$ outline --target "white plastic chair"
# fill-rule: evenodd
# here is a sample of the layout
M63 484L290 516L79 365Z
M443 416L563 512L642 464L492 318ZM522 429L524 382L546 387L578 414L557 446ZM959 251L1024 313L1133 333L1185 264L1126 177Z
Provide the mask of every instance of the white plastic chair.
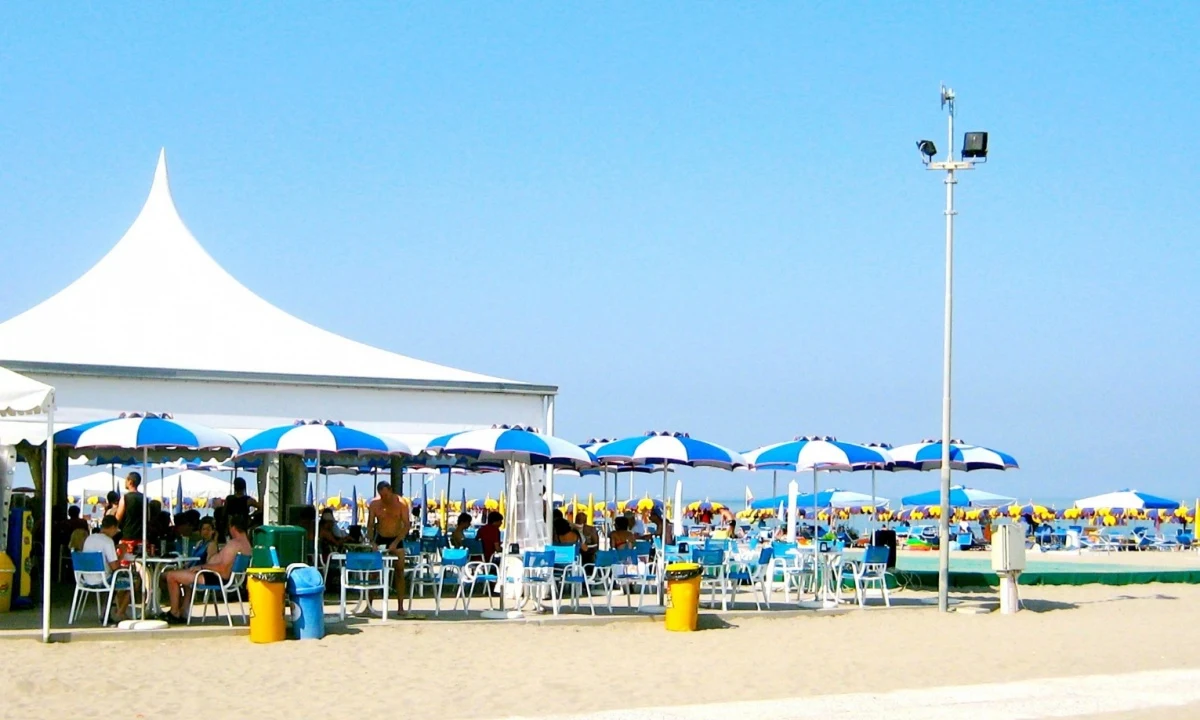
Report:
M548 550L543 552L525 551L523 558L523 565L522 582L526 593L532 597L539 609L544 609L544 604L540 593L535 593L535 588L545 588L548 592L552 612L556 617L559 612L559 601L557 585L554 569L555 552Z
M191 590L187 623L190 625L194 615L197 594L202 592L202 619L206 618L208 606L212 605L215 617L220 617L214 601L216 592L221 593L221 600L226 612L229 625L233 626L233 617L229 600L230 593L237 599L240 615L246 621L246 613L240 590L250 564L251 556L240 554L235 556L229 578L224 579L213 570L201 569L194 578ZM204 577L215 578L216 582L201 582Z
M119 591L132 591L133 580L130 568L125 567L109 573L102 553L72 551L70 556L76 583L70 611L68 624L72 626L86 601L80 602L86 594L95 594L98 617L102 617L102 623L107 626L115 593ZM105 580L101 583L88 582L84 575L96 576L103 575ZM101 595L107 595L107 601L101 610Z
M768 589L769 581L769 573L773 565L774 550L771 546L759 548L759 555L756 561L734 561L729 572L729 579L732 584L732 594L735 599L738 583L748 583L751 587L751 591L756 605L756 609L761 610L760 597L770 610L770 597Z

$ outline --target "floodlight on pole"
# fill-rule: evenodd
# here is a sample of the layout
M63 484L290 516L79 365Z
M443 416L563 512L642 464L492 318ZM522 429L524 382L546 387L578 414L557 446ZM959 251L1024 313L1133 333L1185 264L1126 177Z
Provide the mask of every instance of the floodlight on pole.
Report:
M948 110L947 156L945 161L931 162L937 150L933 142L926 140L918 141L917 145L927 169L945 171L946 201L946 231L942 411L940 490L938 598L939 611L946 612L949 608L949 540L951 469L950 465L951 445L951 395L953 288L953 241L954 189L957 171L973 169L975 163L987 161L987 132L971 132L964 135L964 148L960 160L955 159L954 144L955 92L942 84L941 91L941 107Z

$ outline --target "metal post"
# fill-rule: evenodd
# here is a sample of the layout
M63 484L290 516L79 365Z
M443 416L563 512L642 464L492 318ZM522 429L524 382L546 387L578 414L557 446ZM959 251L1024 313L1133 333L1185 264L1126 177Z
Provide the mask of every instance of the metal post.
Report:
M951 397L953 282L953 234L955 169L954 158L954 93L946 88L942 90L943 103L948 105L948 161L946 171L946 235L943 369L942 418L942 453L940 473L939 563L938 611L948 612L949 566L949 538L951 467Z
M51 591L51 582L53 575L52 521L52 505L54 478L54 407L52 403L48 410L47 427L46 453L43 486L43 532L42 625L42 642L49 642L50 637Z

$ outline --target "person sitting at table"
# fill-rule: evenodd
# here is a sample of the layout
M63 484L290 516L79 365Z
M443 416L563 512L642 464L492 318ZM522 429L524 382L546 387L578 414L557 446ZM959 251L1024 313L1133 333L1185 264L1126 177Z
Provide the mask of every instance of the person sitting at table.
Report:
M575 517L575 523L577 531L581 539L580 550L581 559L584 564L591 564L595 562L595 554L599 547L599 535L595 526L587 524L587 513L583 512L578 512Z
M554 519L553 534L553 542L557 545L572 545L579 546L581 538L570 523L564 517L560 516Z
M184 624L186 620L182 613L183 596L185 588L189 590L200 571L211 571L225 581L229 578L236 555L252 555L252 549L246 535L246 519L236 516L230 516L227 521L230 537L227 543L214 555L210 554L204 564L195 567L173 570L165 574L170 602L170 609L160 617L169 624Z
M98 585L106 583L113 572L122 565L113 539L119 534L120 523L114 515L105 515L102 521L100 532L89 535L83 543L81 552L98 552L103 556L105 573L101 574L84 573L83 578L84 582ZM130 603L130 590L117 590L114 597L116 603L115 614L110 617L110 621L114 623L124 619Z
M485 562L493 562L493 558L497 556L501 549L501 531L500 527L504 517L498 511L489 511L487 518L487 523L477 531L476 538L480 542Z
M625 516L618 516L614 522L614 529L609 535L609 540L611 549L618 549L633 548L636 540L635 536L629 529L629 519Z
M335 551L342 551L346 543L346 536L339 531L332 508L326 508L321 511L319 529L322 555L327 555Z
M449 543L451 547L458 548L465 547L466 538L465 533L471 527L472 521L471 514L463 512L457 518L456 526L449 536Z
M213 518L206 517L200 520L199 534L200 538L191 552L191 557L198 559L195 564L202 565L209 561L209 557L215 557L218 552L216 541L217 534Z
M650 516L651 521L655 526L655 531L652 538L663 538L666 545L671 545L675 544L674 524L665 520L661 509L656 507L651 511ZM646 539L652 539L649 534Z

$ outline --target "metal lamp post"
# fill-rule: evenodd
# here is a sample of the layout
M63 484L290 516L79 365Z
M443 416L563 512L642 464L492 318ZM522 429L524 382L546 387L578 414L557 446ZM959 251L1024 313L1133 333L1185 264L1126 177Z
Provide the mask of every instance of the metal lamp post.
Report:
M938 605L941 612L948 612L950 495L951 477L951 394L953 287L953 220L956 213L954 209L954 189L957 171L973 169L976 162L987 162L987 132L970 132L965 134L961 159L955 160L954 143L955 96L953 90L943 85L941 89L942 109L948 109L948 147L945 161L933 162L933 157L938 153L935 144L928 140L917 141L917 145L927 169L946 172L946 207L945 212L946 228L943 373L940 485Z

